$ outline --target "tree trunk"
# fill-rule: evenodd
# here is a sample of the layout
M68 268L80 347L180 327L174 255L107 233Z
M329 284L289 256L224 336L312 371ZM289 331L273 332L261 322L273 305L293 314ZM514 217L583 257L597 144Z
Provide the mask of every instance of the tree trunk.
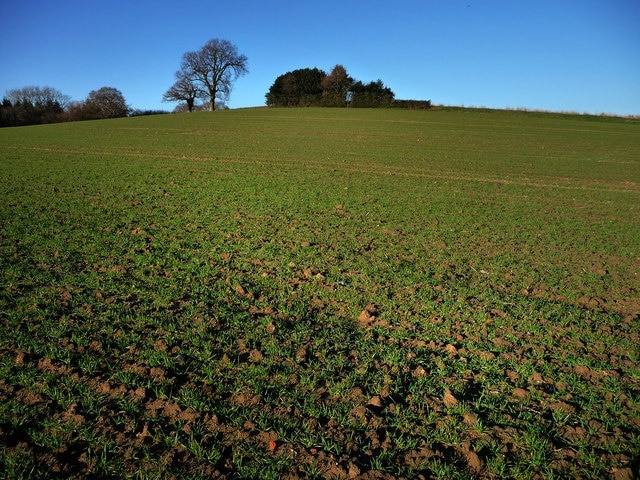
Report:
M214 111L215 109L215 100L217 92L216 90L211 89L209 90L210 96L209 107L209 111Z

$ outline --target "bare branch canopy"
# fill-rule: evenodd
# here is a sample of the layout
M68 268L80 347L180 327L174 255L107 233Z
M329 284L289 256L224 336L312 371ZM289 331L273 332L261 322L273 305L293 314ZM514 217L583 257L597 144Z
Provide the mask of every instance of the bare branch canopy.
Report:
M185 101L192 106L196 97L208 98L209 110L214 110L216 106L216 99L223 101L228 100L232 89L233 82L238 78L248 73L248 60L246 56L239 53L237 47L227 40L219 39L212 39L197 51L186 52L183 56L180 71L176 72L177 81L165 94L163 98L169 101Z

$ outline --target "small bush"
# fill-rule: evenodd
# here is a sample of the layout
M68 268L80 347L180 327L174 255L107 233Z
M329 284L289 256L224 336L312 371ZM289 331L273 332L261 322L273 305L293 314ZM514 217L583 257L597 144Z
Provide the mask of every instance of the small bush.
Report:
M413 110L426 110L432 108L431 100L394 100L390 107L395 108L399 108Z

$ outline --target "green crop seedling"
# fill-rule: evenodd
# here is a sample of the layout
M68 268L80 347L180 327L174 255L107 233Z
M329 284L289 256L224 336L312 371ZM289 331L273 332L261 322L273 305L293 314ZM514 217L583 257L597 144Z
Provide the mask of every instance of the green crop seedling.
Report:
M640 456L639 275L640 124L637 120L505 111L434 109L429 111L257 108L0 129L0 469L10 478L358 478L603 478L635 474Z

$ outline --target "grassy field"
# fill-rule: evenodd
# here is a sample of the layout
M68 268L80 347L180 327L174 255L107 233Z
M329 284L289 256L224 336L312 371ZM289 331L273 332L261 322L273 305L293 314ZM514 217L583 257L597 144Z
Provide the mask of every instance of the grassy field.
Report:
M0 129L0 473L1 478L443 478L635 478L640 461L640 121L518 112L447 110L428 111L262 108Z

